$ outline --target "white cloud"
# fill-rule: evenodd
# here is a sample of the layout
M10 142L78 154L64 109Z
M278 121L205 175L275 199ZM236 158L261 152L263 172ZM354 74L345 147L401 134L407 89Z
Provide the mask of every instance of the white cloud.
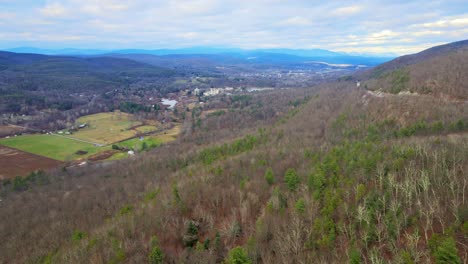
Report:
M185 39L193 39L197 37L198 35L199 37L199 34L195 32L187 32L185 33L177 34L177 36L178 36Z
M309 19L299 16L295 16L281 21L277 24L288 26L303 26L310 25L311 23Z
M363 54L385 54L391 52L397 54L409 54L416 53L434 46L446 44L446 42L437 42L433 43L428 43L416 45L407 45L409 46L402 45L398 45L376 46L354 47L343 47L338 50L342 52L347 52L351 53L356 52Z
M177 12L188 15L188 14L195 15L199 15L208 14L213 12L218 8L221 3L219 1L211 0L195 0L181 1L173 0L169 2L169 8L172 9Z
M78 9L85 13L93 15L112 15L112 12L120 12L125 11L129 9L129 5L128 4L116 3L113 1L82 1L80 4L74 4L81 7Z
M413 36L418 37L424 36L437 35L441 35L445 32L441 31L427 30L423 30L425 31L420 31L409 33Z
M417 25L413 25L414 27L423 26L421 27L432 28L437 28L458 27L464 27L468 26L468 14L465 15L461 17L453 17L445 18L432 22L425 23Z
M382 30L382 31L370 34L370 38L377 39L386 39L395 37L400 35L401 34L390 30Z
M67 14L67 10L62 4L58 3L50 3L52 4L48 4L44 7L40 9L40 12L44 15L50 17L62 17L66 15Z
M336 9L332 11L332 14L338 16L347 16L359 13L362 9L362 6L354 5L355 6L351 6L341 7Z

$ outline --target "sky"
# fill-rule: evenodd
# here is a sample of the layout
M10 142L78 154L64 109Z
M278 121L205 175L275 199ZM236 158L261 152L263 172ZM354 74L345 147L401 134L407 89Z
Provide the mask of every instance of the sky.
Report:
M275 48L309 49L318 48L351 53L368 54L384 54L391 53L399 55L417 52L432 46L464 39L468 39L468 0L429 1L415 0L368 1L358 0L350 1L280 0L197 0L183 1L135 0L129 1L99 0L64 0L60 1L22 0L0 0L0 49L5 49L25 46L51 49L68 48L99 49L150 49L196 47L213 47L250 49Z

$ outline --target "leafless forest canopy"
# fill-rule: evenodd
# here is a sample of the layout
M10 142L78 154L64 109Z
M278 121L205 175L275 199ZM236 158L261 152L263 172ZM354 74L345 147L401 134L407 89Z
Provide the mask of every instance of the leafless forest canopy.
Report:
M468 161L467 50L457 46L407 63L395 66L395 62L342 78L332 78L302 87L268 90L256 93L241 92L235 97L224 94L204 100L204 110L217 110L203 117L197 109L179 109L174 116L182 125L182 132L176 141L131 158L79 167L63 167L2 181L0 187L0 263L451 263L466 263L468 259ZM120 90L104 101L138 91L131 84L127 90ZM138 115L158 119L158 113L141 111ZM108 110L109 104L103 103L95 112Z

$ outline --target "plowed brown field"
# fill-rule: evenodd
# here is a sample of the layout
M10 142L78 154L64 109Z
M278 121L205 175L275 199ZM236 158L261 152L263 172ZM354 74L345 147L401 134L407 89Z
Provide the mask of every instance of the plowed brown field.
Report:
M62 162L33 154L10 148L4 146L0 146L0 179L12 178L16 176L23 176L35 170L44 169L42 170L53 168L58 166L62 164Z

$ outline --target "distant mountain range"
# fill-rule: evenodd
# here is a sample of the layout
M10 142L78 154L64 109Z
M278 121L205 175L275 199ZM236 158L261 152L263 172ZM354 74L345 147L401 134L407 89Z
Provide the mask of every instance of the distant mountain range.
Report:
M266 49L250 49L228 48L195 47L188 48L172 49L118 49L114 50L108 49L78 49L74 48L56 49L44 49L33 47L16 47L18 48L5 49L5 51L20 53L32 53L48 55L100 55L109 53L128 54L141 54L162 55L185 54L230 54L234 53L241 54L246 54L258 52L286 54L305 57L328 56L332 57L341 56L349 56L350 54L339 52L335 52L323 49L284 49L280 48ZM381 56L384 57L393 57L391 56Z
M207 55L217 55L208 57L215 60L217 56L222 56L217 59L225 60L226 56L236 59L244 60L279 63L306 63L309 61L319 61L328 63L347 64L374 66L394 58L388 55L381 56L363 55L355 55L339 52L335 52L323 49L283 49L279 48L271 49L255 49L249 50L233 48L220 48L198 47L175 49L156 49L152 50L142 49L127 49L113 50L91 49L76 49L72 48L62 49L43 49L32 47L20 47L16 48L8 49L6 51L18 53L30 53L48 55L62 55L85 56L112 55L132 55L136 54L141 55L168 56L166 55L186 55L190 56L197 55L203 57Z

